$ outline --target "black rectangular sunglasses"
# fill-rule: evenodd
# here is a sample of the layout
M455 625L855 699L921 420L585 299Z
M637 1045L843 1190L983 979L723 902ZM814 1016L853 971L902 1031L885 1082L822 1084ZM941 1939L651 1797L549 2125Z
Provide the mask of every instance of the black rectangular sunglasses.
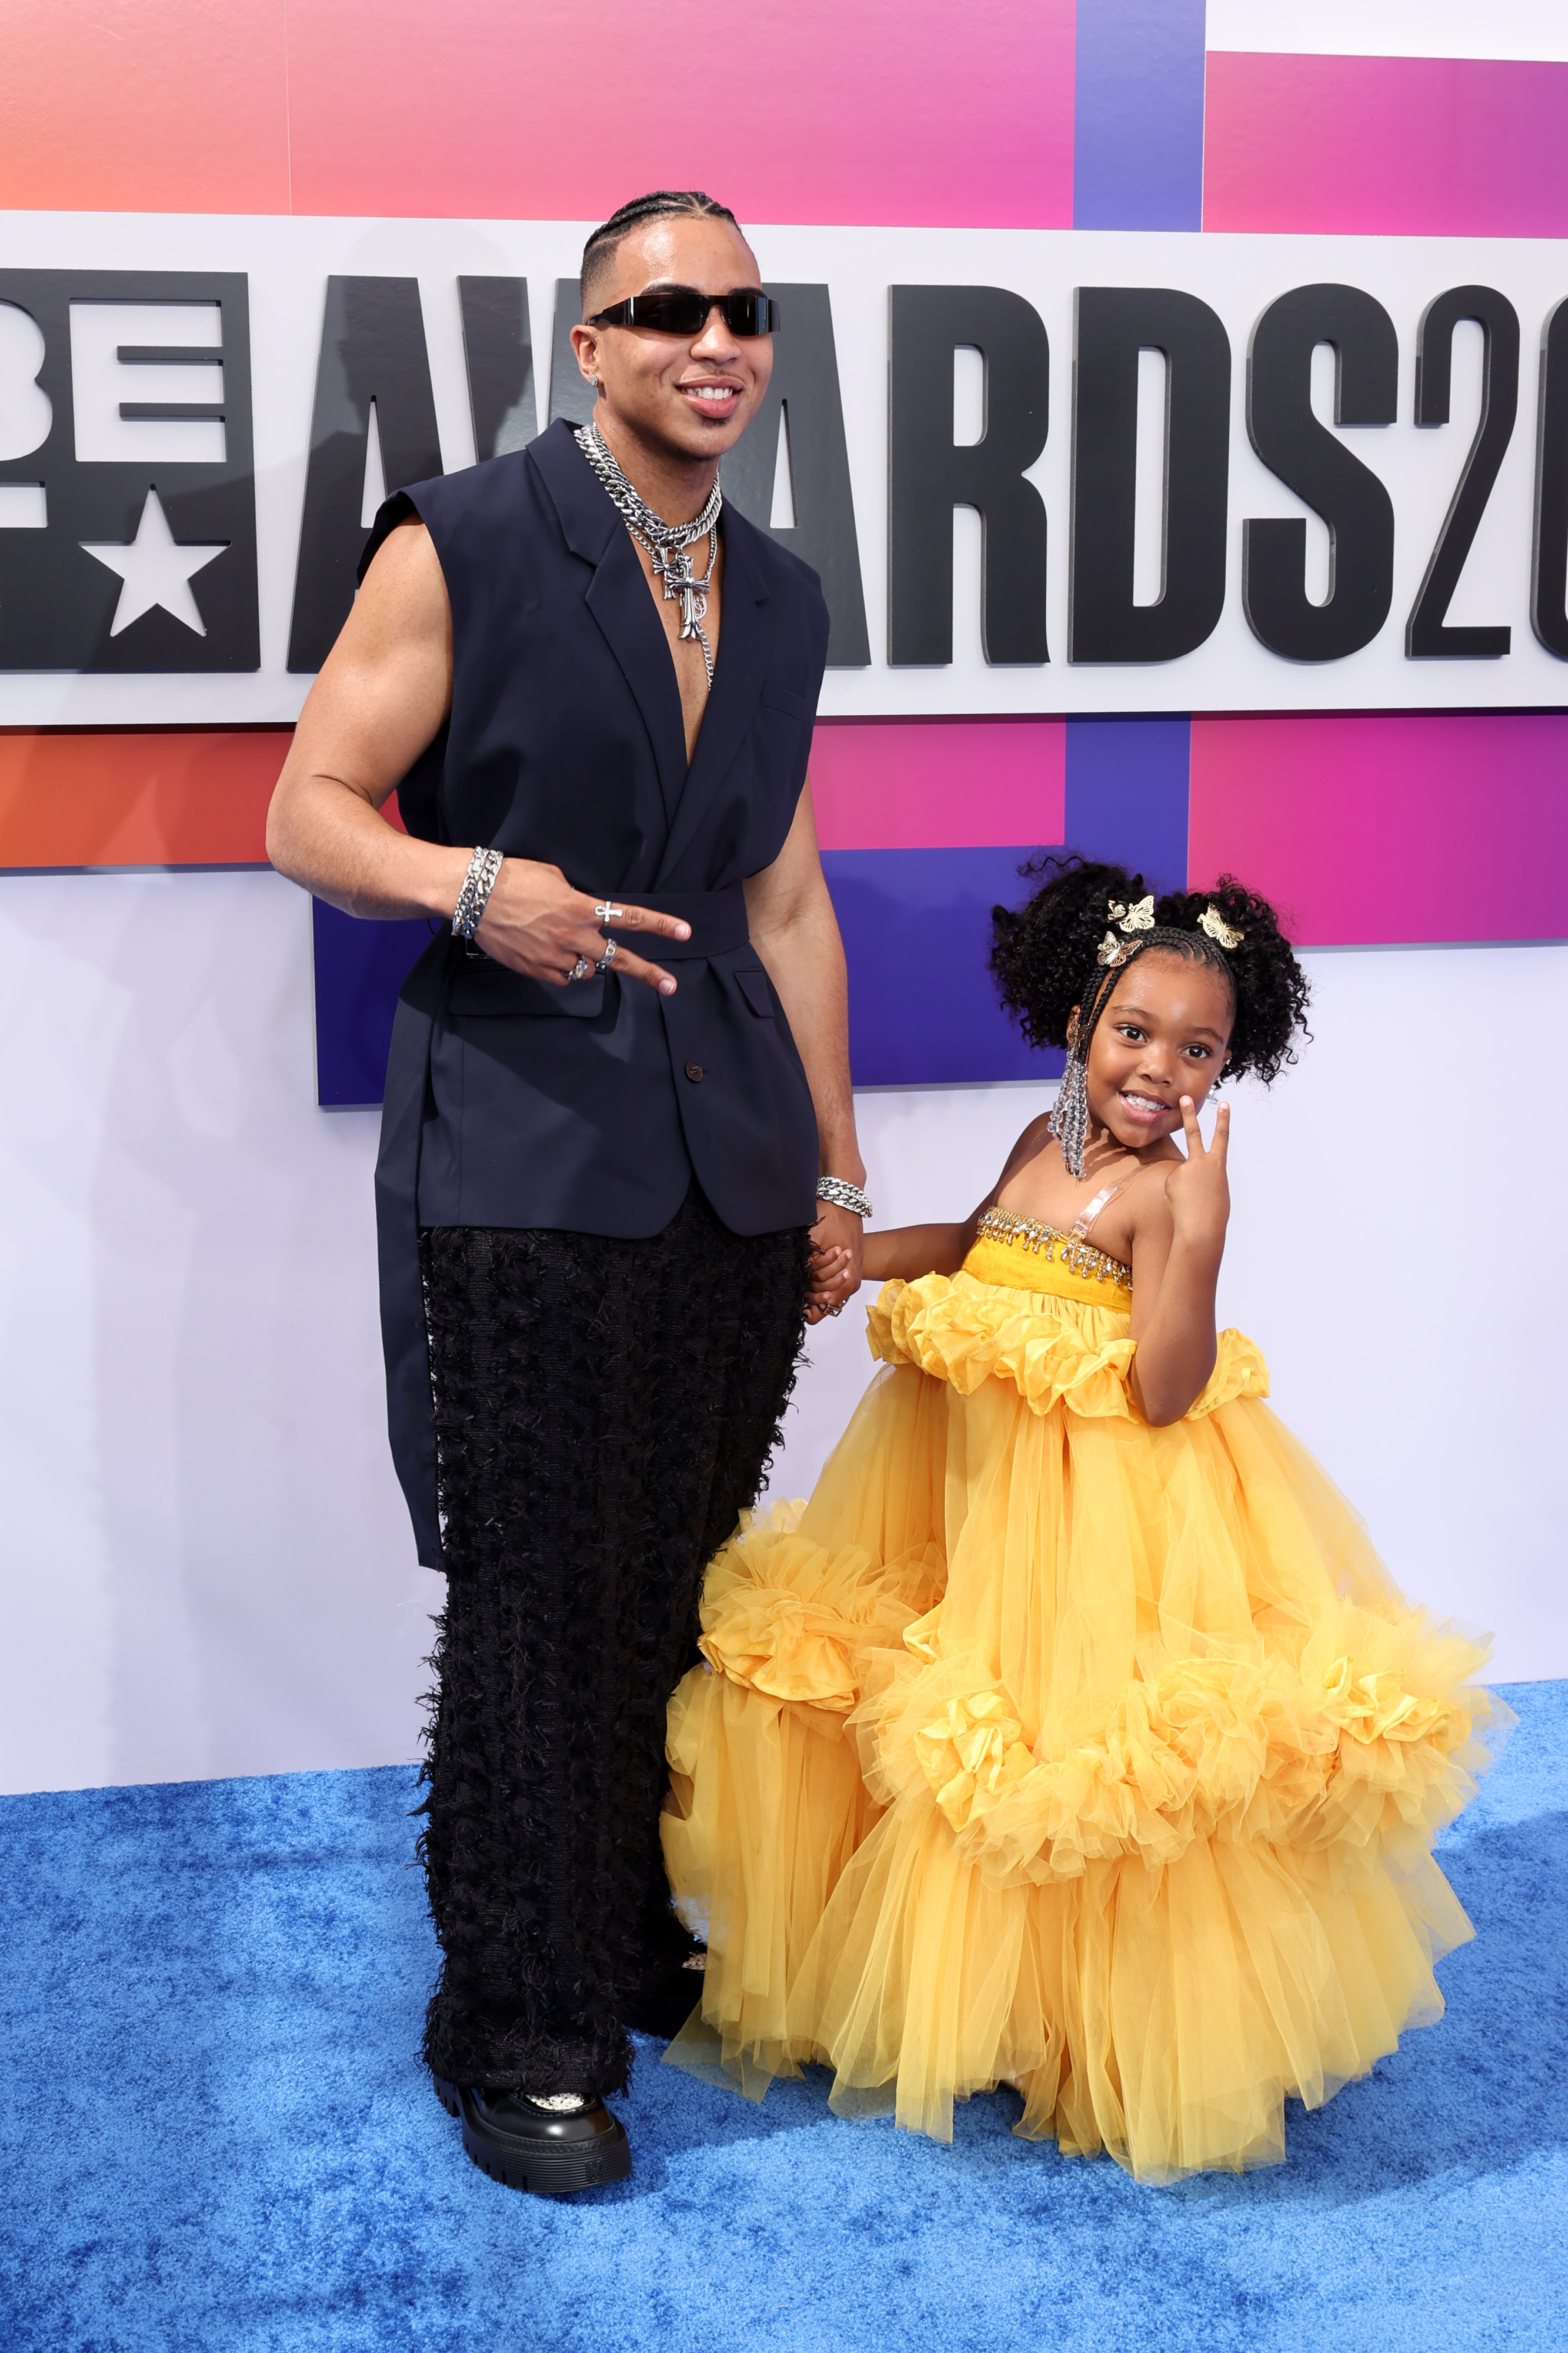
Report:
M655 332L694 339L702 333L713 307L720 309L731 333L741 339L775 332L780 325L779 305L759 290L745 290L714 297L691 288L677 286L655 289L629 297L587 318L585 324L646 328Z

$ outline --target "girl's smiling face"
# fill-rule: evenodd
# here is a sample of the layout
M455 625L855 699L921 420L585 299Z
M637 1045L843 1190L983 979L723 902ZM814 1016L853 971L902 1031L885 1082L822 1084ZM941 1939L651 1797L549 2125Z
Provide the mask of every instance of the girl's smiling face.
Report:
M1091 1119L1130 1151L1144 1151L1182 1128L1181 1096L1187 1095L1199 1109L1224 1067L1235 1013L1227 980L1208 963L1154 947L1137 956L1119 979L1095 1026L1087 1064L1088 1102Z

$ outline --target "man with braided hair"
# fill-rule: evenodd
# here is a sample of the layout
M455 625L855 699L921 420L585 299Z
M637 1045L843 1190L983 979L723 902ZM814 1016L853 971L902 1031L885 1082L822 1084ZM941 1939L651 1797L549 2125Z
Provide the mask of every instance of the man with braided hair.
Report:
M630 2169L625 2130L603 2103L628 2081L628 2026L671 2035L697 2000L700 1954L672 1910L659 1848L668 1698L693 1659L701 1572L758 1493L791 1385L802 1331L858 1271L864 1198L848 1076L844 956L818 859L805 767L828 631L817 577L721 501L718 470L766 392L776 316L734 217L703 195L660 192L624 207L587 242L574 350L597 400L588 427L558 420L526 449L396 493L376 518L355 607L306 704L268 823L278 869L354 915L439 919L400 997L389 1066L376 1194L392 1444L424 1563L445 1572L422 1846L443 1968L427 2015L425 2058L476 2162L514 2188L568 2190ZM377 814L395 788L406 833Z

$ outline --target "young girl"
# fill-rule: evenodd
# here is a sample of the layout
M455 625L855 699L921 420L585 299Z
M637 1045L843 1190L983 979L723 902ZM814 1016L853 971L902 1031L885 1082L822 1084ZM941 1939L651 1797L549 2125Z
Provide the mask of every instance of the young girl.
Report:
M884 1284L868 1319L879 1371L805 1509L752 1521L710 1567L702 1607L704 1659L672 1700L667 1865L684 1909L709 1921L703 2002L669 2056L760 2095L771 2076L818 2060L836 2070L833 2105L950 2138L953 2099L1011 2083L1025 2102L1018 2131L1084 2154L1105 2148L1142 2180L1280 2159L1285 2095L1316 2105L1441 2011L1432 1961L1471 1932L1429 1849L1471 1792L1480 1728L1504 1713L1466 1680L1484 1653L1405 1603L1378 1562L1352 1510L1268 1409L1264 1360L1237 1331L1215 1331L1215 1293L1227 1218L1226 1107L1205 1148L1196 1114L1222 1076L1277 1077L1302 1023L1308 986L1268 905L1234 882L1155 901L1123 870L1067 859L1017 915L997 910L993 962L1003 997L1033 1042L1070 1049L1056 1109L1024 1131L994 1189L969 1220L870 1235L864 1267Z

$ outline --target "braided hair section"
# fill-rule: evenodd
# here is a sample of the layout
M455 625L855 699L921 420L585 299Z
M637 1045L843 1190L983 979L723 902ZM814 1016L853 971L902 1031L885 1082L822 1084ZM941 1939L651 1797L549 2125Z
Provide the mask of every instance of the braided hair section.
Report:
M623 205L589 237L584 248L579 280L583 315L588 316L590 288L609 265L621 238L650 220L675 217L709 217L725 220L739 231L739 225L731 211L701 191L651 191Z
M1295 1037L1310 1038L1306 1022L1310 987L1270 903L1230 875L1221 875L1211 892L1166 893L1155 908L1156 925L1208 945L1207 935L1197 928L1205 917L1217 917L1226 931L1241 934L1236 944L1219 949L1218 959L1230 982L1236 1010L1226 1069L1231 1075L1252 1074L1268 1085L1297 1059Z

